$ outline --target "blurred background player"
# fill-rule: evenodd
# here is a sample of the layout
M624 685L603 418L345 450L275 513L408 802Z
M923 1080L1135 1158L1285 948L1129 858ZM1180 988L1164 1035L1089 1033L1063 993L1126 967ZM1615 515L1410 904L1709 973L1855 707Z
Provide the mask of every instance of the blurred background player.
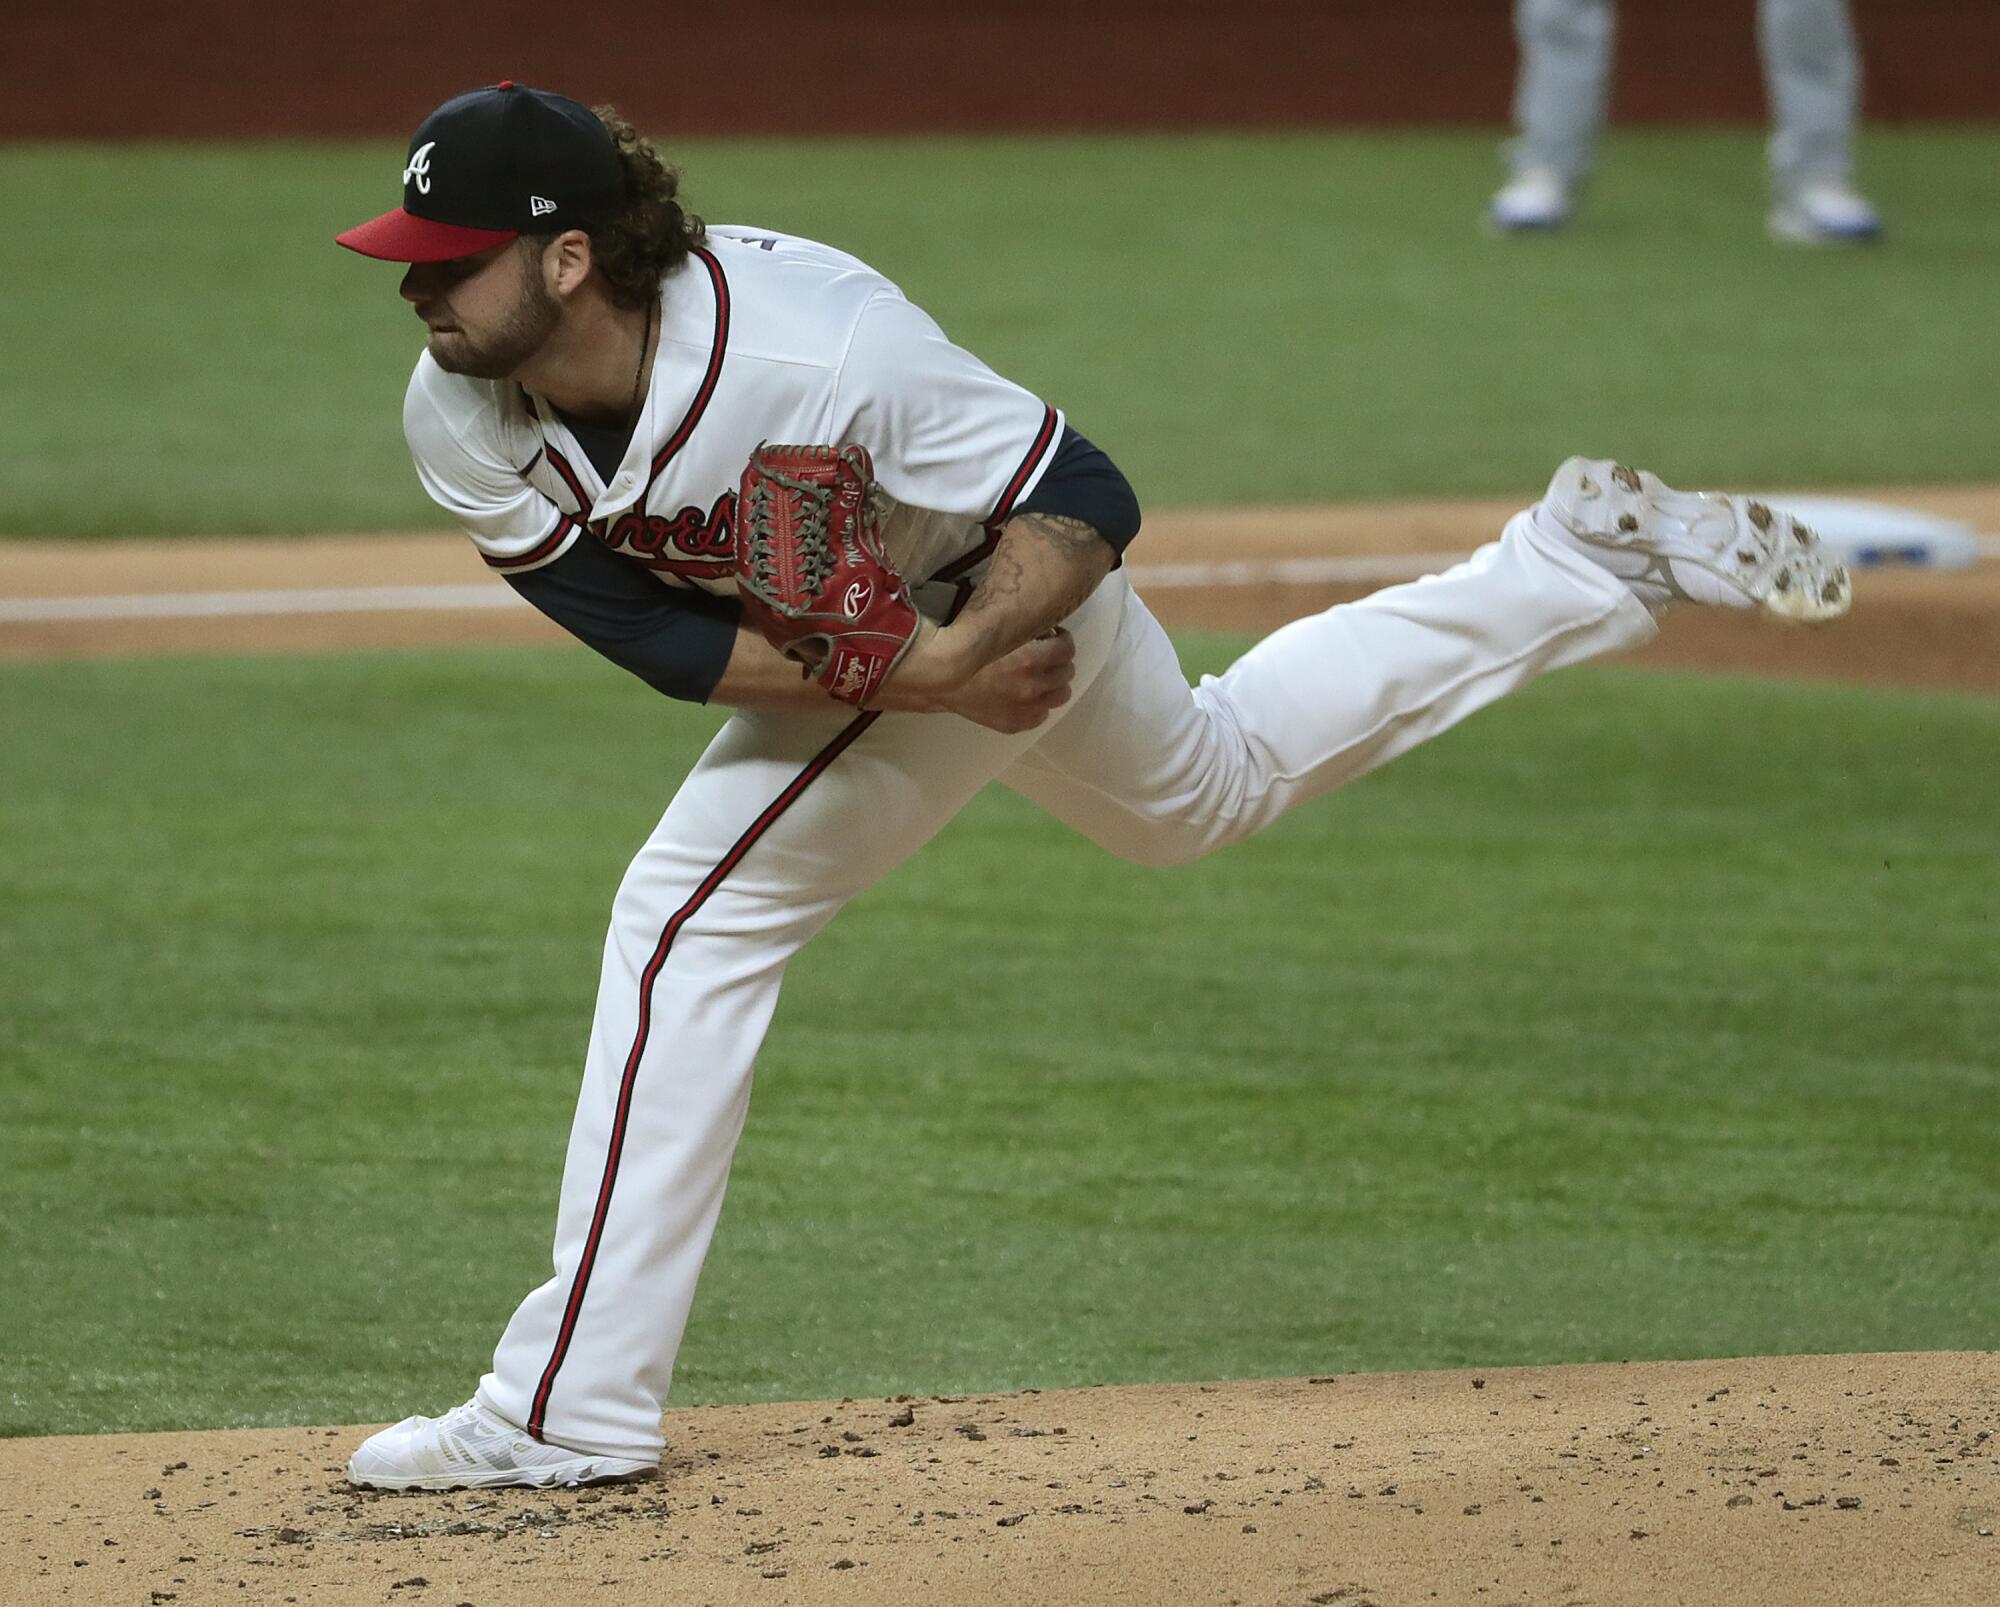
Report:
M1773 127L1769 148L1773 205L1768 224L1774 237L1798 243L1833 244L1874 240L1883 232L1879 215L1851 184L1853 130L1858 106L1859 64L1847 0L1757 0L1757 28ZM1501 231L1552 230L1568 222L1576 190L1589 171L1607 100L1615 25L1613 0L1515 0L1515 25L1520 57L1514 112L1518 135L1507 151L1513 177L1490 202L1490 222Z

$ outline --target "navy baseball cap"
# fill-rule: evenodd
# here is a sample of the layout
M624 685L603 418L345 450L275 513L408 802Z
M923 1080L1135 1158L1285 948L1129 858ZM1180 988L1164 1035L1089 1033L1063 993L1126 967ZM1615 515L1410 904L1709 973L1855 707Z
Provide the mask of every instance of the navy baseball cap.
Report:
M566 97L508 82L453 97L428 116L410 141L401 207L335 236L338 244L373 258L405 262L433 262L471 255L527 233L591 227L624 199L624 169L610 132L587 106Z

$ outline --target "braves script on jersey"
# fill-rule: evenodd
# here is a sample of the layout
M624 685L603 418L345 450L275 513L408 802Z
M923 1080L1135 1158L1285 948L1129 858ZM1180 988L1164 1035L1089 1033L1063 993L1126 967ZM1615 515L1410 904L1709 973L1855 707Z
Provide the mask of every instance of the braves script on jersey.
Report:
M418 364L406 397L405 428L425 488L466 527L491 568L518 575L548 564L579 539L593 539L649 569L665 584L731 594L735 488L751 451L763 440L863 443L889 501L883 530L888 554L931 617L943 617L990 548L990 533L1038 481L1061 435L1061 414L957 347L891 283L850 256L816 243L769 233L713 228L708 244L663 283L659 346L638 427L619 471L606 484L556 411L512 384L447 375L426 355Z

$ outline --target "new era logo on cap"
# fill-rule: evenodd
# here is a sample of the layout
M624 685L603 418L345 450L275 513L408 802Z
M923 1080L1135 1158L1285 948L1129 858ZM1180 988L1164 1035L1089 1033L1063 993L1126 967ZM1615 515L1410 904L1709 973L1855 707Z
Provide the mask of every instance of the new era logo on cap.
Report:
M557 226L539 222L559 214L567 227L589 227L613 211L625 198L624 166L609 131L588 107L569 98L506 81L450 99L427 118L411 140L403 181L403 207L337 236L338 243L365 255L405 262L435 261L475 254L525 233Z

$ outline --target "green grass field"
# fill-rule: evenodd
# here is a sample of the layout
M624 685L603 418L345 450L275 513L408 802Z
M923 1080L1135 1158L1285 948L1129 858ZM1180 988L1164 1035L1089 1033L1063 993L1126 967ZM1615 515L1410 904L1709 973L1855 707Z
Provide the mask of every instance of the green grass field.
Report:
M1583 670L1558 677L1239 849L1181 871L1119 865L1004 793L991 792L907 868L858 902L794 968L686 1349L678 1402L1631 1357L1990 1346L2000 1321L2000 1130L1991 775L2000 717L1995 701ZM381 1419L462 1399L516 1297L540 1277L610 889L715 717L670 706L576 650L0 665L0 1066L0 1262L15 1293L0 1333L0 1433ZM806 1031L847 1018L857 954L893 955L889 1024ZM1237 643L1191 641L1190 668L1218 666Z
M1121 866L996 790L795 963L684 1356L678 1402L1635 1357L1992 1345L2000 1324L2000 1032L1991 784L2000 702L1590 670L1561 675L1252 843L1178 872ZM540 1278L611 888L717 716L671 706L575 649L0 665L0 1263L15 1294L0 1330L0 1434L384 1418L461 1400L518 1295ZM1489 241L1476 221L1497 173L1493 137L1472 134L697 145L682 153L702 211L831 239L895 275L971 348L1061 404L1126 466L1149 505L1534 490L1569 451L1623 452L1690 484L1991 479L1993 131L1871 131L1864 173L1895 231L1882 251L1811 255L1764 241L1760 138L1748 132L1617 137L1584 223L1563 240ZM385 268L334 249L331 233L394 202L400 145L0 149L0 205L34 225L0 233L0 535L285 532L437 525L403 455L397 408L418 332ZM857 954L896 955L891 1023L807 1034L843 1011ZM1191 640L1190 668L1215 667L1241 644Z
M1871 130L1864 176L1889 213L1893 240L1878 251L1813 254L1766 241L1761 136L1751 131L1617 136L1583 224L1562 240L1491 241L1477 223L1499 171L1493 134L698 143L681 150L694 203L711 218L786 228L851 248L897 278L967 346L1061 405L1119 460L1152 506L1535 490L1571 451L1631 456L1683 483L1817 485L1991 479L1991 399L2000 389L1990 303L2000 224L1990 193L2000 138L1992 129ZM396 202L401 144L0 148L0 211L36 224L0 232L0 535L311 532L437 525L404 456L398 413L419 327L395 296L396 271L335 249L331 234Z

